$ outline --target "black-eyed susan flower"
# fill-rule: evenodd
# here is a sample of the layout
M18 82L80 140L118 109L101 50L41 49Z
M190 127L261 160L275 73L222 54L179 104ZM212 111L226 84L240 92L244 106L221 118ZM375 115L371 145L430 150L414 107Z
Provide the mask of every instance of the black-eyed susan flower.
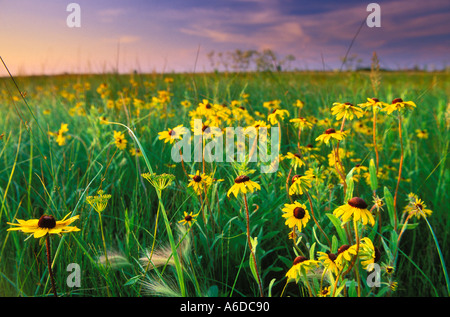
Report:
M211 177L210 177L204 173L201 174L197 169L197 171L195 175L189 175L190 179L190 181L188 185L188 187L192 187L197 194L197 195L201 195L203 193L204 189L212 183L212 181Z
M432 210L425 208L427 207L426 205L416 194L410 193L408 196L409 201L407 205L406 205L404 209L404 213L407 213L410 217L414 216L419 219L422 217L425 218L431 215L432 214Z
M294 259L292 267L287 271L286 276L289 282L293 280L293 281L298 282L299 280L302 276L318 266L319 262L315 260L310 260L303 256L298 256Z
M291 162L291 166L295 171L298 167L299 168L305 164L301 158L299 154L296 154L289 152L287 154L283 159L289 159Z
M164 140L164 144L165 143L171 142L169 143L172 144L177 140L183 139L182 138L182 137L187 131L187 130L183 125L179 125L175 127L176 128L165 130L167 131L158 132L159 138L159 140Z
M339 274L340 268L338 267L336 261L337 257L336 253L328 252L327 253L320 251L317 252L318 257L318 261L320 261L326 270L328 270L334 274L336 276Z
M289 114L288 110L282 109L274 109L273 112L268 115L268 119L267 120L273 125L275 125L282 121L287 117L289 116Z
M346 222L351 219L355 221L361 220L365 226L368 222L373 226L375 223L374 217L369 210L367 210L368 205L362 198L358 197L352 197L346 204L339 207L334 210L333 214L338 217L344 222Z
M303 117L298 117L300 118L295 118L288 121L294 124L293 125L297 128L302 130L306 128L312 128L313 124L307 120L307 119Z
M415 103L412 101L404 101L400 98L396 98L391 102L393 103L389 104L381 110L387 112L387 114L390 114L395 111L400 111L408 109L412 109L417 107Z
M350 102L341 103L335 102L337 103L333 103L333 107L331 109L332 115L336 115L336 120L339 120L343 118L350 120L354 120L353 119L355 115L358 119L362 117L364 113L362 109L353 105L354 104L348 103Z
M325 287L320 290L319 291L317 295L320 297L326 297L330 295L330 287L328 286L329 287Z
M114 139L115 145L116 145L118 149L123 150L125 149L127 145L127 141L123 133L119 131L114 131Z
M415 131L418 138L423 139L428 139L428 131L425 129L416 129Z
M356 245L351 246L346 244L338 248L338 253L335 261L337 266L341 270L349 263L352 261L353 257L357 255Z
M251 180L250 179L247 175L241 175L235 178L233 186L228 190L227 195L229 197L231 193L235 195L236 198L241 191L244 194L251 193L255 191L256 190L260 190L261 188L259 184Z
M323 134L319 135L315 140L319 142L322 142L328 145L330 141L330 140L334 139L340 141L344 140L345 136L346 138L346 134L345 132L337 131L333 128L328 128L330 129L325 130Z
M364 237L361 239L361 243L359 246L359 252L358 250L360 260L363 268L366 269L370 264L377 263L380 259L381 254L378 248L375 247L372 242L368 237Z
M178 223L182 223L183 225L188 224L190 228L192 225L196 220L196 218L199 214L200 213L194 214L191 212L188 214L185 210L184 212L184 218L182 220L178 221Z
M310 188L312 187L311 182L312 181L311 177L307 176L294 175L292 178L292 183L290 187L289 188L289 195L293 195L298 194L296 195L301 195Z
M368 108L374 111L380 110L385 107L389 105L388 104L379 100L378 98L367 98L367 102L359 104L358 105L359 107L364 108Z
M42 215L39 219L35 219L25 220L17 219L18 223L7 223L15 227L8 228L7 231L21 231L28 234L33 234L33 238L39 238L43 237L47 235L56 234L60 236L63 233L67 233L71 232L80 231L80 229L75 226L70 226L73 222L79 219L79 215L68 218L70 214L69 212L62 220L57 220L51 215Z
M305 205L296 201L292 204L285 204L283 210L282 208L283 213L282 217L286 218L285 224L290 228L296 227L301 232L302 228L306 227L306 225L310 219L310 215Z

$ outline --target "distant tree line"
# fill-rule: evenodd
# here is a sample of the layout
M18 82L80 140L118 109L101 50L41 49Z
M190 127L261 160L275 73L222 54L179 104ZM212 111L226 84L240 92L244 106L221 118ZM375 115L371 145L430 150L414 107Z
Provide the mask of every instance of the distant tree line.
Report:
M287 55L282 58L278 57L276 53L270 49L265 49L261 51L255 50L243 50L237 49L233 51L221 52L210 51L207 55L212 68L216 71L223 69L227 71L243 72L248 71L285 71L291 69L291 64L296 58L292 55Z

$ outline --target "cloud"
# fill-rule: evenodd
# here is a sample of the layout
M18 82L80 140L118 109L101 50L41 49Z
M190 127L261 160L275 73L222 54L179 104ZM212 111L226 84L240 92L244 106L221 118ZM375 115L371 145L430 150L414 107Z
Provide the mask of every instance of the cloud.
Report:
M97 14L99 17L99 21L106 23L108 23L116 21L119 17L123 16L127 13L127 9L121 8L110 8L106 9L103 9L97 12Z

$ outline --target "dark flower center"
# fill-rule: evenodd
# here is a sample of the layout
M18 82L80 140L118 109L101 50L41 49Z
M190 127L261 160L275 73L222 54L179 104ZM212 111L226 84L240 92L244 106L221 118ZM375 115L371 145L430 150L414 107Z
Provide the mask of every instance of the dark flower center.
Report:
M306 213L306 211L301 207L297 207L293 210L293 214L295 218L299 219L303 219Z
M208 103L208 105L207 103L205 107L208 109L211 109L212 108L211 104Z
M292 183L293 183L301 176L299 175L294 175L292 178Z
M376 246L374 249L375 255L374 262L376 263L380 260L381 256L381 252Z
M377 98L372 98L373 101L378 102L379 102L379 99Z
M357 197L354 197L348 201L348 204L353 207L361 209L366 209L368 206L366 202L361 198Z
M171 137L173 134L175 134L175 131L173 130L169 130L168 133Z
M334 262L336 260L337 256L333 253L328 253L328 258L332 261Z
M348 245L342 245L342 246L338 248L338 254L339 254L345 251L351 247Z
M50 215L42 215L39 220L38 223L38 227L43 228L48 228L50 229L55 227L56 225L56 221L54 217Z
M190 215L186 215L184 219L184 220L188 222L192 220L192 216Z
M299 219L303 219L306 213L306 211L301 207L297 207L293 210L293 214L295 218Z
M242 175L238 176L235 180L235 183L238 183L236 184L246 182L250 180L248 176L244 175Z
M331 134L336 132L337 131L333 128L330 128L324 131L326 132L323 133L327 134Z
M294 154L294 156L300 159L301 159L301 158L299 154Z
M403 102L404 101L400 98L395 98L392 102L392 104L399 103L399 102Z
M303 256L298 256L294 259L293 264L294 265L295 265L302 262L307 260L307 258Z
M354 105L348 102L346 102L343 104L352 106Z
M198 183L198 181L199 183L202 179L200 175L195 175L193 178L194 181Z

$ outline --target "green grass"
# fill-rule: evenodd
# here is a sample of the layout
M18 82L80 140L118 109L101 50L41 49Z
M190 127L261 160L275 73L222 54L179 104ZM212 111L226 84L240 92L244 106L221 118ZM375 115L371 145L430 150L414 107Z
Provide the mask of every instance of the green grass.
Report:
M218 296L258 296L259 290L249 265L249 249L247 245L245 211L241 198L227 198L227 192L236 176L236 166L230 163L207 164L207 173L215 169L215 177L225 179L210 188L204 207L207 213L207 224L200 216L190 231L176 224L182 219L184 211L196 213L202 208L180 164L171 167L170 145L158 139L158 133L181 124L190 128L189 113L204 99L227 104L240 99L243 92L249 94L245 108L256 118L259 111L267 119L263 102L278 99L294 118L297 114L293 104L298 98L306 103L301 116L335 121L329 110L334 102L361 103L374 96L368 72L341 73L301 72L297 73L242 73L119 75L115 74L26 77L16 78L17 84L26 95L26 104L9 78L0 78L0 134L4 133L0 146L0 296L52 296L44 245L20 232L6 231L15 219L39 218L44 212L60 219L70 212L81 217L75 224L82 231L60 237L51 236L53 266L58 293L65 296L144 296L149 284L159 286L157 295ZM397 214L400 219L409 192L416 193L434 213L428 219L434 235L425 221L412 219L418 226L406 231L400 242L393 280L398 282L397 292L379 291L384 296L449 296L441 261L449 263L449 159L449 73L382 72L378 99L388 102L397 97L416 102L418 108L404 115L403 132L405 157L402 176L406 179L400 183ZM280 210L288 200L285 185L290 166L283 160L276 174L255 173L253 177L261 186L261 190L248 195L251 236L259 238L256 253L264 293L279 297L286 283L286 275L298 250L308 255L314 242L317 251L327 244L311 220L296 249L288 238L289 231ZM330 177L312 193L316 216L326 232L340 240L328 215L338 206L344 203L342 189L337 186L330 190L328 186L337 182ZM378 141L380 147L380 164L397 168L400 155L396 117L379 114ZM111 267L107 268L97 261L104 253L98 214L85 202L87 195L94 195L100 187L112 196L101 218ZM370 146L371 136L356 132L341 145L368 167L375 154ZM179 250L174 264L147 270L139 260L152 245L155 237L155 250ZM134 106L122 98L120 92L148 102L161 91L169 89L173 95L166 107L143 109L137 118ZM140 174L150 172L175 174L175 180L159 194ZM281 155L297 149L297 131L285 120L282 124ZM397 172L392 170L386 179L378 179L377 195L384 197L384 187L394 196ZM81 269L81 287L68 287L66 280L70 273L66 269L70 263L78 263ZM386 206L383 213L383 239L390 250L395 249ZM118 102L118 107L110 110L95 89L106 82L112 94L108 97ZM301 144L316 144L315 138L325 130L317 125L301 134ZM67 143L60 147L47 132L57 132L63 122L68 124ZM307 296L308 292L304 285L290 282L282 296ZM369 185L361 180L355 183L354 193L371 202L372 192ZM125 151L115 149L113 130L123 131L129 144ZM329 166L326 157L331 148L318 146L318 165ZM133 137L124 126L99 124L100 115L131 129ZM185 162L189 174L202 169L201 163ZM137 158L128 151L140 144L145 156ZM429 136L426 140L417 138L415 129L427 129ZM90 83L90 89L73 89L76 83ZM160 208L156 238L154 234L157 209ZM188 99L193 105L188 109L179 104ZM368 229L374 241L379 241L380 235ZM73 101L65 98L64 91L75 94ZM355 163L345 160L347 174ZM79 100L81 112L70 112ZM345 127L354 131L355 119ZM382 252L382 262L388 262L387 252ZM377 291L371 293L367 290L363 295L377 295ZM130 82L131 77L138 84L135 88ZM164 82L167 77L173 78L173 83ZM256 162L248 166L258 170ZM370 114L364 122L370 122Z

